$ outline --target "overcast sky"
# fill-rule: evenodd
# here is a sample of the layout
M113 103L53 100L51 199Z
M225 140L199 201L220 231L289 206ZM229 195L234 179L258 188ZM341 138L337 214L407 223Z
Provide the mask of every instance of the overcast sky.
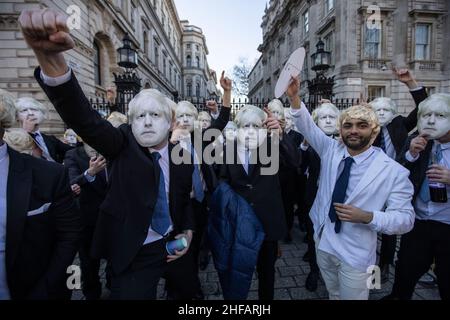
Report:
M189 20L190 24L196 25L202 29L206 37L207 46L209 50L208 61L210 68L216 70L219 78L222 70L227 72L231 72L234 65L238 62L240 57L244 57L248 58L251 65L259 58L260 54L256 49L262 42L262 31L260 26L262 21L266 0L175 0L180 20Z

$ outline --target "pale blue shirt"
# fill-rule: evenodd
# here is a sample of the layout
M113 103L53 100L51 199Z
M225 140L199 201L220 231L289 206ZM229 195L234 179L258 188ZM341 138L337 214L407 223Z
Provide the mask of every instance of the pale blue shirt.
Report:
M0 147L0 300L10 300L10 295L7 281L6 268L5 255L6 233L7 211L7 187L9 164L9 158L7 150L7 146L4 142Z

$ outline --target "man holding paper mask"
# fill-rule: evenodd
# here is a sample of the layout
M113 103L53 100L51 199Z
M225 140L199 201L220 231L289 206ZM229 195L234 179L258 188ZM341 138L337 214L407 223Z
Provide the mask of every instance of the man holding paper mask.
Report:
M354 106L341 113L339 120L339 126L342 142L329 137L317 127L299 96L299 79L292 79L286 93L291 101L291 112L298 129L321 158L320 184L316 199L310 213L314 225L315 239L317 251L317 261L331 299L360 300L367 300L369 295L369 278L376 261L377 232L392 234L400 234L408 232L413 228L414 212L411 203L414 188L408 178L409 172L372 145L380 130L378 120L374 112L367 106Z

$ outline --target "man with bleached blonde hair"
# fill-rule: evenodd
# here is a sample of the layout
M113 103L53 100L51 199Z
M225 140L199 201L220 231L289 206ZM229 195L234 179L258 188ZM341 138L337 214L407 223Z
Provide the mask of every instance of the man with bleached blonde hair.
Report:
M200 122L202 130L204 130L210 127L211 125L212 118L208 112L204 111L203 111L199 113L198 117L198 121Z
M4 140L9 147L20 153L31 155L38 158L42 158L42 152L37 146L34 141L25 130L18 128L8 129L4 136Z
M286 93L291 100L292 114L299 130L321 158L320 182L316 199L310 213L314 226L317 261L331 299L360 300L368 300L370 277L376 261L377 232L392 234L402 234L410 231L414 223L414 211L411 204L414 189L408 178L410 172L372 145L380 130L378 119L373 110L367 106L354 106L342 112L338 120L341 142L329 137L317 127L299 96L299 79L293 79Z

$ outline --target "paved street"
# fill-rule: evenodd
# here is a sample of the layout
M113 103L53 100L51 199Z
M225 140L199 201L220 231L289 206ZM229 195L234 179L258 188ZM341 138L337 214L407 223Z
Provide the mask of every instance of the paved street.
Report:
M293 236L294 240L291 245L281 244L283 254L276 264L275 300L280 300L327 299L327 295L326 288L320 279L317 292L310 292L306 290L304 285L309 269L308 263L303 261L302 258L308 246L302 242L304 235L296 226ZM211 261L207 269L200 274L203 290L207 300L222 300L222 295L217 274ZM431 288L427 288L418 284L413 300L439 300L439 295L437 287ZM389 293L392 287L394 274L392 272L389 282L383 285L381 290L372 290L370 299L377 300ZM252 283L249 300L258 300L256 274ZM161 280L159 287L158 294L158 299L165 299L164 284L164 280ZM73 296L74 300L85 299L80 291L76 291ZM105 282L104 265L102 271L102 281ZM106 289L102 298L107 298L108 294ZM394 272L392 266L390 271Z

